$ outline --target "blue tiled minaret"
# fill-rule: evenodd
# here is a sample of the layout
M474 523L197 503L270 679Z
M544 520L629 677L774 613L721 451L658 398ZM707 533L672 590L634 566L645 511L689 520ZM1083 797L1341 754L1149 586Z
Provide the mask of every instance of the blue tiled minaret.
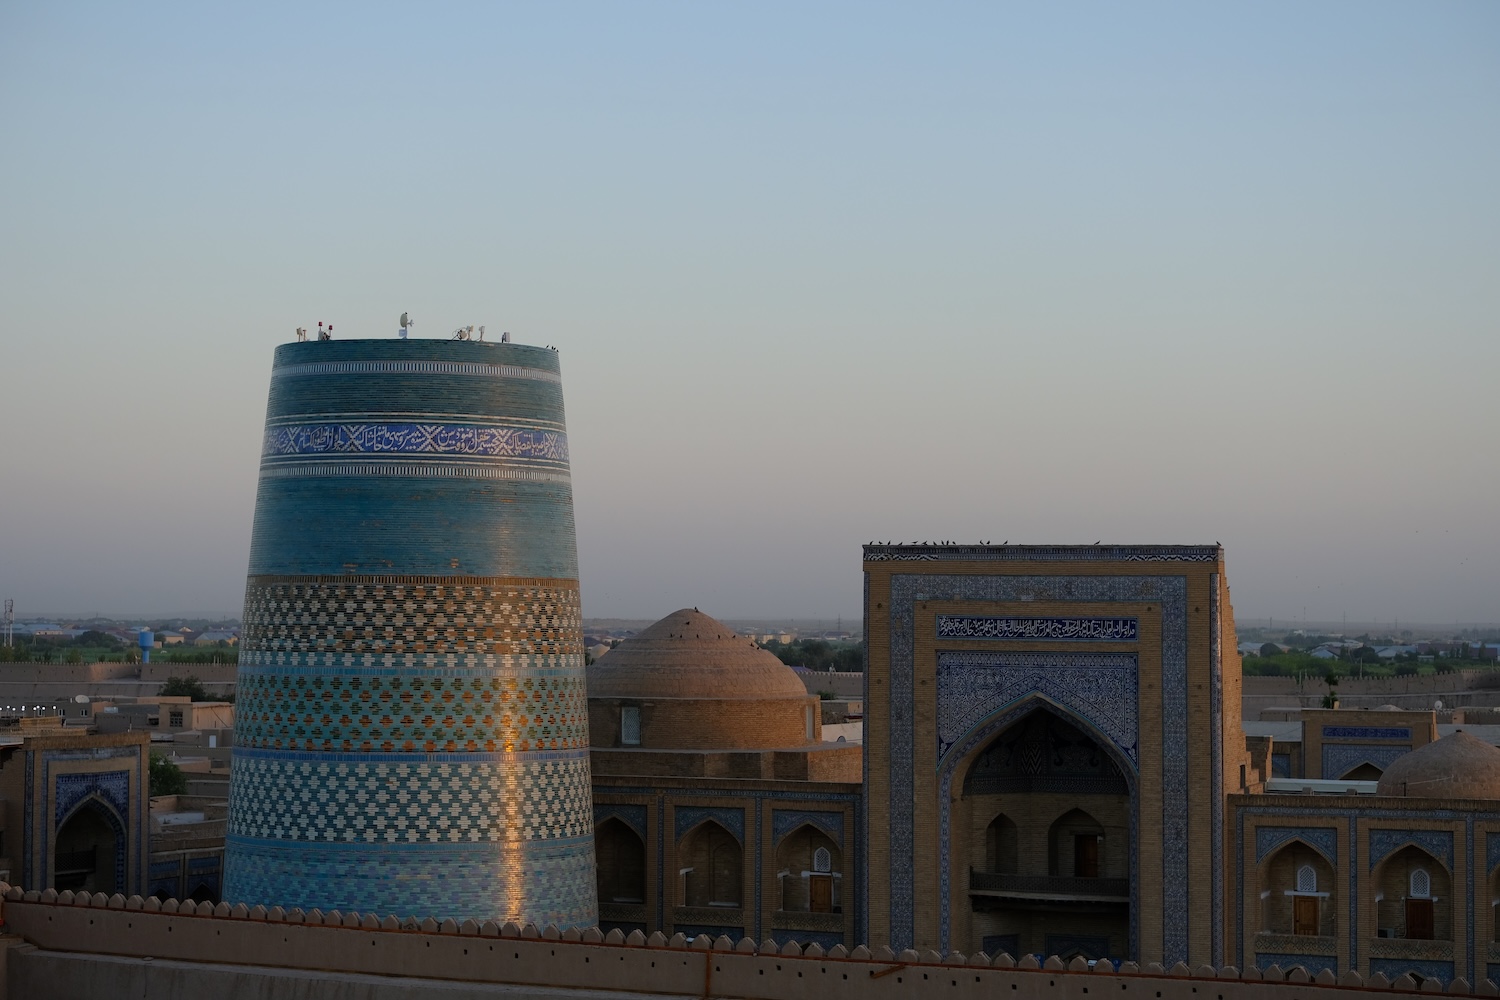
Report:
M231 902L371 913L590 926L596 922L587 714L571 487L558 354L553 350L509 343L391 340L284 344L275 352L256 504L239 664L224 898Z

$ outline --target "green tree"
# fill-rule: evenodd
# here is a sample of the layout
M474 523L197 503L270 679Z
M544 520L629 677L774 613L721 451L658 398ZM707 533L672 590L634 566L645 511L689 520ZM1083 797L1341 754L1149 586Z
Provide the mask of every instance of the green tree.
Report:
M158 694L162 696L177 697L185 696L196 702L212 700L201 683L195 676L190 675L185 677L171 676L162 686Z
M149 774L150 796L157 796L186 794L187 789L186 777L180 768L169 760L164 754L154 752L150 753Z
M1282 651L1280 647L1276 644L1268 641L1260 646L1259 655L1263 657L1271 657L1279 655Z

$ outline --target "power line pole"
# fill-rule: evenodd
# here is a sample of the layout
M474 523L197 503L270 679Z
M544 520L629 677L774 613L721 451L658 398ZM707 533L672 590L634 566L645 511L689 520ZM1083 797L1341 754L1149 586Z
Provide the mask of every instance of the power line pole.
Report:
M4 605L3 624L5 635L5 646L9 647L13 647L13 637L14 603L13 599L6 599Z

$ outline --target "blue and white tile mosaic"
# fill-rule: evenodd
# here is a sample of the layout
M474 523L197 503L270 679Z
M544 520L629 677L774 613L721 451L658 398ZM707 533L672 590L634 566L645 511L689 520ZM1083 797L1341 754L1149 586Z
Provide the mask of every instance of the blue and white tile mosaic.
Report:
M909 947L914 934L914 805L919 793L914 767L914 643L916 603L921 600L1010 602L1025 600L1151 603L1161 604L1163 873L1164 953L1170 963L1186 957L1188 908L1187 697L1186 577L1177 576L989 576L933 574L895 574L890 579L889 603L890 629L890 888L890 923L892 947ZM866 546L868 561L1016 560L1212 562L1219 557L1218 547L1022 547L1016 548L951 546L909 547ZM950 868L947 838L940 838L939 870L943 879ZM949 894L945 892L938 908L944 925L949 907ZM939 926L941 947L949 948L947 926ZM940 810L948 796L939 795Z
M1256 829L1256 864L1261 863L1265 858L1293 840L1300 840L1319 852L1336 868L1338 861L1338 837L1336 828L1312 827L1269 827L1263 826Z
M1065 653L948 651L937 653L937 736L940 764L950 748L989 716L1037 693L1085 720L1117 746L1134 768L1138 769L1138 664L1134 653Z
M1340 779L1362 764L1370 764L1384 771L1397 759L1411 751L1408 746L1391 746L1348 744L1322 744L1322 774L1325 779Z

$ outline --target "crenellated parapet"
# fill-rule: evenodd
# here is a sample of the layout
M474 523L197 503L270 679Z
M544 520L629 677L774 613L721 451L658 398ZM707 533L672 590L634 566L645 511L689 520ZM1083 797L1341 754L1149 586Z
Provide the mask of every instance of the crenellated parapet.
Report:
M400 977L418 991L423 982L457 982L550 987L549 991L690 996L728 996L767 1000L816 995L822 1000L893 1000L932 995L949 1000L970 1000L1005 995L1080 1000L1092 990L1129 1000L1198 1000L1210 994L1228 1000L1279 997L1289 1000L1328 1000L1353 988L1403 994L1435 991L1435 980L1419 986L1412 978L1322 973L1310 978L1302 968L1241 971L1227 968L1097 963L1092 969L1085 960L950 952L786 945L742 939L674 936L536 925L293 909L22 889L0 883L7 929L33 947L11 953L11 984L24 995L32 980L72 960L67 981L87 989L90 976L109 977L144 961L192 970L198 983L223 981L225 995L281 996L307 983L276 976L289 972L317 972L324 983L343 975ZM1445 992L1491 996L1500 992L1488 979L1476 990L1458 979ZM111 980L100 979L98 995L108 995Z

